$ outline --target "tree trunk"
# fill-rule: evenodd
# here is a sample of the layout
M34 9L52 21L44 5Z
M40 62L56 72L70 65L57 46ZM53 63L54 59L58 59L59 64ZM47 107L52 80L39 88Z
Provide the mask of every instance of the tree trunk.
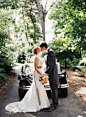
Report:
M43 41L45 41L45 12L43 12L43 22L42 29L43 37Z
M46 4L50 1L46 0L45 8L42 7L44 6L40 3L43 1L39 0L35 0L37 7L38 7L39 15L41 23L42 31L43 37L43 41L45 41L45 20L46 16L51 8L53 7L53 5L57 3L57 0L53 2L52 3L48 9L47 11L46 6L49 4Z
M25 35L28 42L28 39L27 28L25 24L24 25L25 31ZM23 22L24 20L24 13L23 15Z
M85 1L85 9L86 7L86 0Z
M66 56L65 59L65 68L67 68Z
M41 23L42 28L43 40L44 42L45 40L45 19L46 15L44 10L43 12L43 8L41 4L40 5L40 0L36 0L36 1L38 7L39 15Z
M79 49L80 51L79 50L80 58L82 57L82 42L83 38L81 36L80 47Z
M33 25L34 29L33 39L36 44L36 26L34 21L33 18L32 14L30 12L30 15L29 15Z

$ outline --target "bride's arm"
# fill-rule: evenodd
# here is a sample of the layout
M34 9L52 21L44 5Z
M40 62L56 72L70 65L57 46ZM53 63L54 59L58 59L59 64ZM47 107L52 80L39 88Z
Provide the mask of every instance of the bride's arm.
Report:
M43 74L38 70L37 66L38 68L39 58L37 57L35 57L34 64L35 70L41 75Z

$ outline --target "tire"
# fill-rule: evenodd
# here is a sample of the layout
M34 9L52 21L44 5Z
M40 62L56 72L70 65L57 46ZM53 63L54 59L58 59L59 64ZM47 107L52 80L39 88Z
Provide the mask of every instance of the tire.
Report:
M51 97L51 90L47 90L49 91L46 91L49 98Z
M68 88L61 88L61 96L65 98L67 97L68 93Z
M58 97L62 97L61 94L61 88L58 88Z
M24 85L25 87L25 81L23 80L24 81L20 81L18 91L20 100L22 100L27 91L22 88Z
M61 97L62 97L66 98L68 94L68 88L60 88L59 91L60 89L60 93ZM59 78L60 84L67 84L67 82L66 78L61 78L60 80Z

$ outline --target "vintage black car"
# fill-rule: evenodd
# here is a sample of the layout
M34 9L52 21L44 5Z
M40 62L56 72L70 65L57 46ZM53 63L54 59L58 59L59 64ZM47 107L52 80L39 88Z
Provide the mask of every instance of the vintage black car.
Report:
M21 100L29 89L33 81L33 72L31 71L32 67L31 64L25 64L22 66L21 73L23 74L18 75L19 84L18 89L19 96L20 100ZM68 93L68 89L67 76L68 78L67 72L63 71L62 71L60 63L57 63L58 71L59 79L59 83L60 83L58 87L59 95L60 96L65 98L66 96L67 98ZM49 97L50 95L51 97L51 91L50 87L49 82L45 84L44 83L44 87Z

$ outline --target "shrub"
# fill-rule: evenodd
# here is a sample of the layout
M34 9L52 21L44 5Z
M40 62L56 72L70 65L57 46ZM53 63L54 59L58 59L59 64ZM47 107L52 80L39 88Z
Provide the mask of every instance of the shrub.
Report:
M18 57L17 62L20 63L24 63L26 61L26 57L25 52L23 52L19 54Z

